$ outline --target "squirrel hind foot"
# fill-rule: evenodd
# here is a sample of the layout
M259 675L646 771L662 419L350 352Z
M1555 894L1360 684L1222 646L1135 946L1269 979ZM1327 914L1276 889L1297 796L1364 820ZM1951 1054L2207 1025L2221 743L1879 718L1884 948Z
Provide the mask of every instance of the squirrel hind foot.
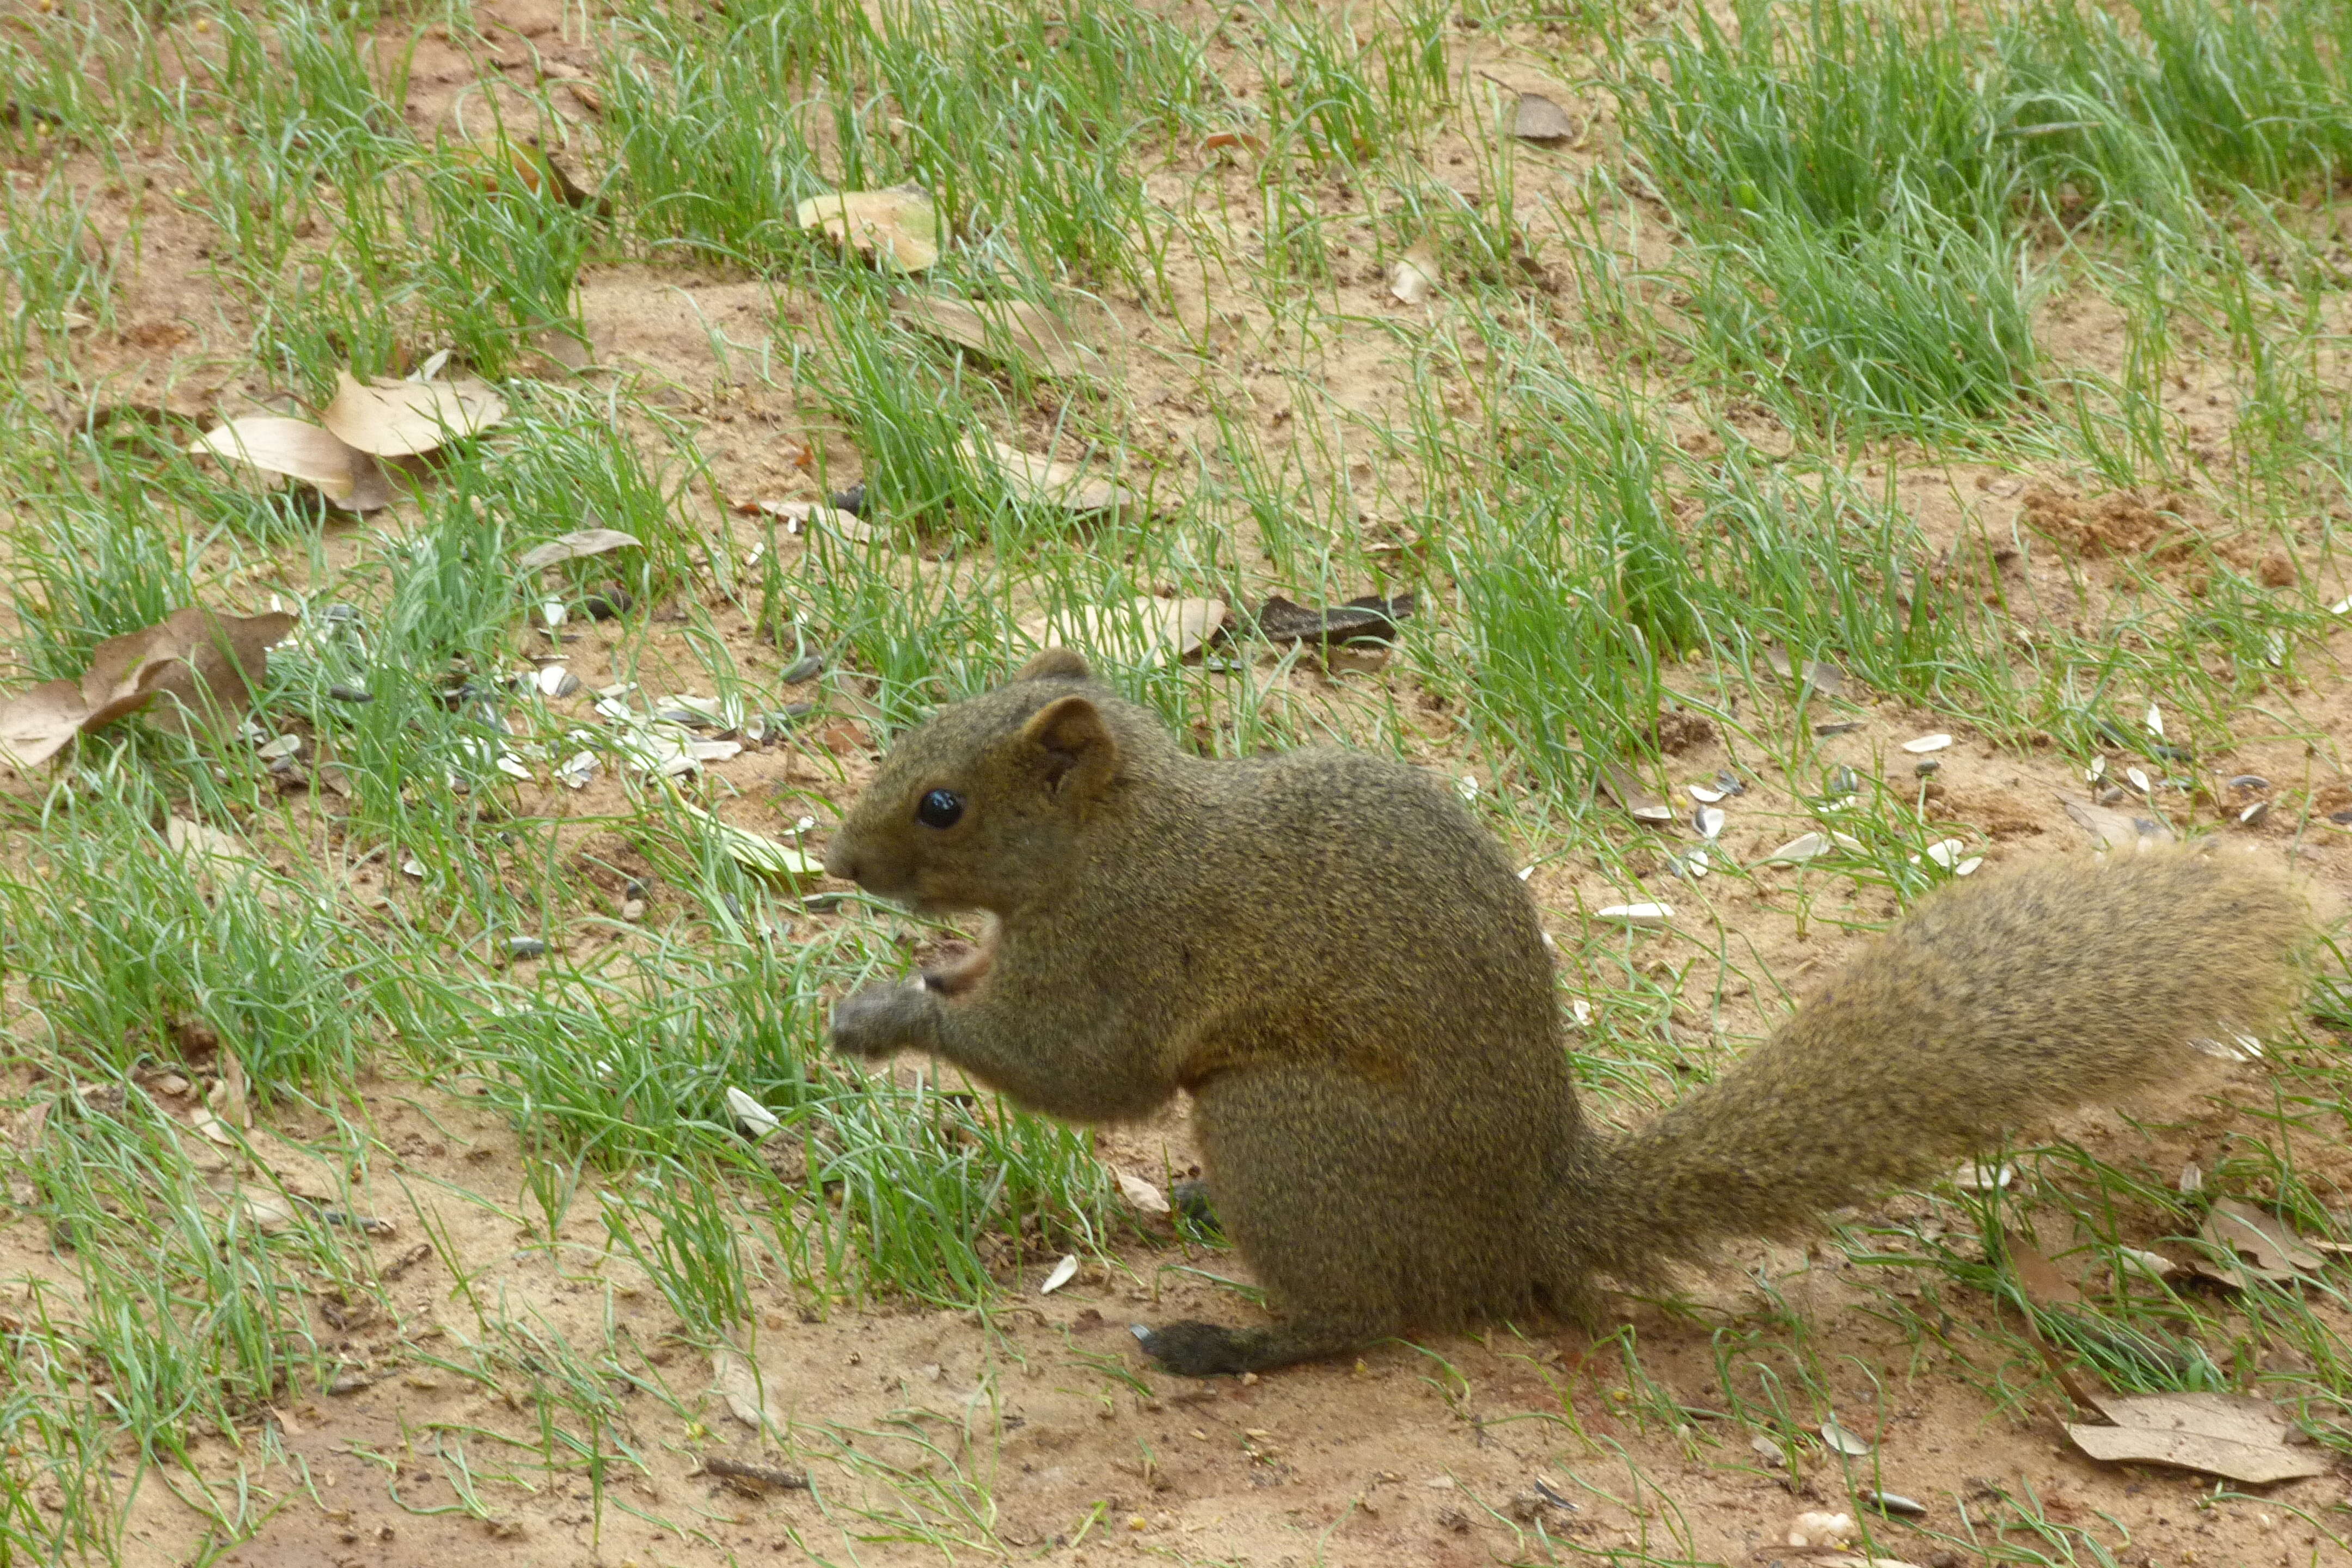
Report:
M1171 1373L1198 1377L1260 1372L1352 1351L1378 1335L1377 1331L1331 1325L1286 1324L1271 1329L1237 1330L1197 1320L1185 1320L1151 1329L1139 1323L1132 1331L1145 1352Z

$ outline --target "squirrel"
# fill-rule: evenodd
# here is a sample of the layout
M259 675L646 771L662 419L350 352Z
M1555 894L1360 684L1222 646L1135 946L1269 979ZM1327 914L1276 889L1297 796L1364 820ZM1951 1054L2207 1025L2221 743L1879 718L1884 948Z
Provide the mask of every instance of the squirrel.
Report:
M1420 768L1343 748L1221 761L1190 754L1155 715L1100 685L1078 654L1051 647L999 689L946 706L898 740L827 845L826 871L920 912L988 911L993 936L956 967L856 991L833 1014L834 1047L856 1058L929 1052L1027 1108L1079 1123L1139 1119L1188 1090L1218 1217L1266 1291L1274 1326L1242 1330L1193 1321L1135 1331L1148 1355L1180 1374L1243 1373L1338 1353L1402 1332L1547 1314L1591 1322L1601 1279L1642 1289L1732 1237L1801 1235L1831 1210L1937 1173L2020 1122L2180 1071L2200 1037L2262 1033L2291 1009L2309 913L2282 879L2246 863L2159 848L2095 866L2060 858L1947 886L1826 980L1769 1039L1646 1124L1622 1135L1589 1126L1580 1110L1548 948L1530 891L1449 786Z

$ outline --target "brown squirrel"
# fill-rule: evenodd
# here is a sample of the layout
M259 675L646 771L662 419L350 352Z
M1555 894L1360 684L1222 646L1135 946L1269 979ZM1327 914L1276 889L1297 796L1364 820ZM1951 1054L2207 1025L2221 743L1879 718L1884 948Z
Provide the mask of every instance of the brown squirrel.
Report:
M2021 1121L2178 1070L2193 1037L2273 1026L2294 1000L2306 911L2281 880L2242 863L2152 851L2100 868L2059 859L1938 891L1836 973L1764 1044L1638 1131L1613 1136L1582 1121L1535 904L1499 848L1444 783L1405 763L1336 748L1229 762L1188 755L1156 717L1097 683L1078 655L1052 648L1003 688L947 707L898 741L828 846L826 870L922 911L989 910L994 940L955 970L857 991L833 1016L835 1048L862 1058L929 1051L1030 1108L1079 1122L1140 1118L1187 1089L1222 1222L1267 1290L1276 1326L1242 1331L1191 1321L1136 1333L1169 1370L1195 1374L1258 1370L1344 1351L1399 1331L1549 1312L1591 1320L1597 1276L1640 1287L1730 1236L1788 1236L1886 1185L1926 1178Z

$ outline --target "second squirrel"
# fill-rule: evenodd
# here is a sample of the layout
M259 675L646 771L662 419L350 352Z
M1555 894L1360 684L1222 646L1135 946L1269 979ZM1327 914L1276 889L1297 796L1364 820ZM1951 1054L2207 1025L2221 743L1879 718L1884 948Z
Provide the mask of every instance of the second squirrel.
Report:
M835 1013L835 1047L862 1058L929 1051L1030 1108L1081 1122L1140 1118L1187 1090L1222 1222L1266 1289L1276 1323L1245 1330L1186 1321L1139 1334L1170 1370L1196 1374L1257 1370L1342 1352L1393 1332L1548 1312L1590 1318L1601 1279L1638 1287L1731 1236L1791 1235L1876 1190L1929 1176L2014 1125L2173 1073L2196 1037L2263 1032L2292 1005L2306 914L2281 879L2238 859L2154 851L2102 867L2060 858L1938 891L1834 974L1767 1041L1632 1134L1604 1135L1581 1119L1536 907L1501 851L1440 781L1404 763L1337 748L1228 762L1187 754L1156 717L1098 685L1078 656L1056 648L1036 658L1006 687L948 707L899 741L827 847L827 871L925 911L988 910L997 921L992 946L953 972L858 991Z

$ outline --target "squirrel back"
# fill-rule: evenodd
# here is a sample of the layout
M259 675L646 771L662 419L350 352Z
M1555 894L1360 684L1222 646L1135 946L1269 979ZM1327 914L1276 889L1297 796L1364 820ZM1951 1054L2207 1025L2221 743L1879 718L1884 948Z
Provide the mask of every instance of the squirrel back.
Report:
M1734 1234L1788 1234L1880 1187L1931 1174L2021 1123L2174 1071L2196 1037L2261 1033L2294 1002L2305 910L2282 880L2243 861L2155 851L2104 867L2063 858L1948 887L1834 975L1769 1040L1642 1129L1608 1136L1585 1126L1571 1086L1551 963L1531 898L1497 847L1439 779L1399 762L1332 748L1235 762L1189 755L1154 716L1099 686L1076 655L1052 649L1003 689L948 708L898 742L826 849L828 870L921 908L988 910L997 927L985 962L853 994L835 1014L835 1047L869 1059L907 1048L935 1054L1026 1106L1082 1122L1138 1118L1189 1090L1215 1204L1281 1319L1258 1330L1186 1321L1139 1332L1150 1353L1182 1373L1239 1372L1345 1351L1388 1333L1549 1310L1588 1315L1600 1279L1639 1286Z

